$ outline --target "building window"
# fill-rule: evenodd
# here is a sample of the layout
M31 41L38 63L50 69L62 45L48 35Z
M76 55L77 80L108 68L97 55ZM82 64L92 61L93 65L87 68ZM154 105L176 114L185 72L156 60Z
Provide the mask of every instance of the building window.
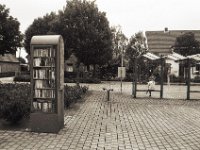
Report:
M179 76L183 77L184 75L184 66L180 64L179 65Z
M196 67L196 71L200 71L200 64L197 64Z
M199 74L200 72L200 64L196 64L195 71L196 74Z

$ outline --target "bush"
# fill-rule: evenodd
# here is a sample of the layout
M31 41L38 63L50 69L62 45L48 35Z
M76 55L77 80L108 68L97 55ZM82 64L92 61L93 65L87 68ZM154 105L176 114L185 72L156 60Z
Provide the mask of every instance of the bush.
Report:
M88 87L84 86L82 87L78 84L74 86L69 86L65 85L64 90L64 104L65 108L69 107L71 103L76 102L77 102L77 100L81 98L83 94L84 94L88 91Z
M28 74L20 74L16 76L15 75L14 80L16 82L30 82L30 75Z
M89 78L83 78L79 79L79 82L82 83L95 83L96 84L101 83L101 80L97 78L87 77Z
M76 83L76 79L66 78L64 78L64 82L67 83Z
M15 72L2 72L1 74L0 72L0 77L8 77L15 76Z
M0 84L0 118L12 123L15 123L21 120L23 117L28 116L29 116L30 112L30 84L19 84L10 83L6 84Z
M101 80L97 78L87 77L88 78L83 78L77 79L73 78L75 79L71 78L72 79L68 78L65 78L64 81L66 83L77 83L75 82L84 83L95 83L96 84L101 83Z
M170 82L175 83L184 83L185 81L184 77L179 77L181 76L176 77L175 75L170 75Z
M22 118L27 117L30 115L30 111L31 103L30 105L31 100L30 93L31 92L30 88L30 84L20 83L13 83L1 84L0 82L0 118L12 123L16 123L22 119ZM67 84L64 88L64 100L65 108L70 106L71 103L75 102L79 99L88 91L88 87L84 86L82 87L78 84L75 86L67 86Z
M195 76L195 78L191 80L192 82L196 83L200 83L200 76Z
M71 78L69 79L76 78L77 75L76 72L69 72L65 71L64 74L65 79L66 78Z

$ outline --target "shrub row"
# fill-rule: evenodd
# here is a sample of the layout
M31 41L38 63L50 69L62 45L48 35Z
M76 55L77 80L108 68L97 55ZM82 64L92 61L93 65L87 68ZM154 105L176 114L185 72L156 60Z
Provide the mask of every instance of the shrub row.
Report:
M22 118L27 117L30 115L30 109L31 103L30 105L31 100L30 93L31 91L30 84L20 83L13 83L1 84L0 82L0 118L12 123L15 123L21 120ZM86 93L88 89L86 86L82 87L78 85L74 86L67 86L67 84L64 88L65 92L64 99L65 108L69 107L71 103L78 101L76 100L82 97L82 95Z
M12 123L15 123L22 119L24 117L29 115L30 111L30 84L20 84L9 83L5 84L0 84L0 118L4 119Z
M21 74L16 76L15 75L14 80L16 82L30 82L30 75L26 74Z
M64 104L65 108L69 107L71 103L76 102L77 102L78 99L82 98L83 95L88 91L88 87L84 86L83 87L78 84L74 86L71 86L65 85L64 90Z
M65 78L64 81L66 83L77 83L75 82L83 83L101 83L101 80L97 78L92 78L86 77L88 78L79 78L81 79L73 78ZM26 74L21 74L16 76L15 75L14 80L16 82L30 82L30 75Z
M76 82L83 83L92 83L96 84L101 83L101 80L97 78L92 78L86 77L88 78L83 78L77 79L73 78L75 79L71 78L73 79L67 78L65 78L64 81L66 83L78 83Z
M0 72L0 77L8 77L15 76L15 72L2 72L1 74Z

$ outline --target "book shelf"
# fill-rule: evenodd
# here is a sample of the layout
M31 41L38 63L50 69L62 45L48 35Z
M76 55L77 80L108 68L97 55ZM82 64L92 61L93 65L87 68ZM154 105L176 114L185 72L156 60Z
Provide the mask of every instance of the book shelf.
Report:
M35 46L33 49L33 89L34 93L33 100L33 110L47 113L55 113L56 111L56 106L55 108L56 103L55 98L55 60L56 54L55 56L56 48L57 47L51 46Z
M32 111L31 116L31 125L32 131L41 132L58 132L60 128L62 128L64 124L64 108L63 104L64 92L64 74L63 76L64 70L64 46L63 41L61 36L57 35L51 35L49 36L34 36L31 41L31 95L32 99L31 108Z

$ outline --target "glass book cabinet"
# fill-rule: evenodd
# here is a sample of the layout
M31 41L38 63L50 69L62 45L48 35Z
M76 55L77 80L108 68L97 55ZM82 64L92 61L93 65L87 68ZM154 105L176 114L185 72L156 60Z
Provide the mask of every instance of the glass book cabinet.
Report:
M33 36L31 40L31 95L32 99L31 106L31 130L35 132L50 132L54 133L59 131L64 125L64 85L64 46L62 37L59 35L50 35L46 36Z

